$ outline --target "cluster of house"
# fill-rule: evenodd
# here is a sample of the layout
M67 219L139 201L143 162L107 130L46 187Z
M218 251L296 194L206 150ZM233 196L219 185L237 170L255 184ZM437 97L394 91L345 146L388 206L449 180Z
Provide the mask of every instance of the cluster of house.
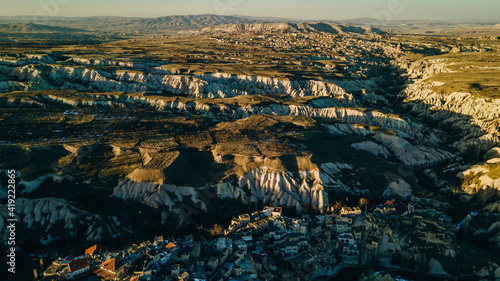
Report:
M192 235L173 241L164 240L163 237L156 237L152 243L148 241L119 251L109 251L104 247L96 245L86 250L83 256L68 260L58 259L43 273L45 277L58 275L68 279L77 279L90 275L110 280L228 280L232 278L236 280L303 280L335 276L343 267L354 267L367 264L381 255L387 255L400 250L398 232L390 229L383 216L379 216L369 213L363 214L358 207L343 207L339 213L328 213L311 217L305 214L298 218L283 216L281 207L266 207L262 211L241 215L233 219L220 237L210 240L195 241ZM385 208L393 208L391 202L386 202ZM418 220L418 217L408 217L408 220ZM436 219L438 226L440 220L438 215ZM439 236L434 239L445 238Z
M293 56L294 60L272 60L271 63L291 65L311 66L331 70L340 71L343 75L366 76L371 69L362 65L374 64L377 59L373 54L381 51L389 53L399 52L398 47L376 40L364 40L346 33L341 35L328 33L275 33L277 34L254 35L233 37L235 36L224 36L216 39L220 43L242 45L254 47L267 48L280 52L288 52L296 54L299 51L313 52L315 54L326 54L331 55L333 50L336 55L330 57L324 56L312 56L304 54L297 56ZM361 60L363 64L359 63L348 66L338 62L341 62L353 60L353 58ZM250 59L241 60L248 64L257 63ZM223 58L231 54L222 52L217 54ZM270 63L268 61L261 61L260 64ZM359 54L368 54L361 58ZM379 35L369 35L377 37Z

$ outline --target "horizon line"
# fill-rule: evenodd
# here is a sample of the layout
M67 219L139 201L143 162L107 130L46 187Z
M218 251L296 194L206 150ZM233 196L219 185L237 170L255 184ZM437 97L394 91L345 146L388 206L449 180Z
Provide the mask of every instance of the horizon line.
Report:
M175 14L160 16L136 16L114 15L97 15L75 16L46 16L46 18L106 18L104 17L113 18L123 18L146 19L154 19L170 17L181 16L211 16L232 17L236 17L264 19L268 18L271 19L283 20L300 21L347 21L364 20L383 21L376 18L368 17L361 17L345 19L302 19L282 17L272 16L263 16L247 15L237 14L225 15L209 13L204 13L200 14ZM496 21L489 19L420 19L407 19L388 20L390 22L417 21L426 22L438 22L453 23L451 22L460 23L500 23L500 20ZM4 15L0 14L0 17L25 18L34 17L34 15Z

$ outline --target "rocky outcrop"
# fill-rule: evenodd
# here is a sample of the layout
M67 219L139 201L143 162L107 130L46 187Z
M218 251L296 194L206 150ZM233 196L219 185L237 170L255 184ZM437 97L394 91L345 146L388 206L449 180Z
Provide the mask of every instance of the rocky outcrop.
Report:
M265 204L273 203L277 206L292 207L301 212L305 206L310 206L318 210L323 210L328 204L328 197L322 185L318 170L314 171L306 171L300 172L300 180L298 180L288 173L281 172L265 167L261 167L246 174L239 179L240 188L250 190L251 195L247 200L250 202L262 202Z
M113 193L110 197L126 201L139 202L155 208L160 208L179 213L179 207L185 198L193 205L199 206L200 210L206 210L205 202L199 200L195 188L170 185L166 184L160 184L152 182L140 182L126 178L120 181L118 185L114 189Z
M375 130L370 130L361 125L343 124L326 125L330 133L338 135L347 135L352 134L366 136L370 136L374 142L367 142L359 144L352 144L355 149L368 150L373 154L380 155L385 158L386 158L392 155L407 166L423 167L433 165L455 157L454 154L438 148L412 144L403 137L396 134L382 133ZM427 138L427 142L433 143L435 146L435 136L431 133ZM408 135L402 135L408 138Z
M386 148L382 147L376 143L375 143L371 141L368 141L364 142L352 144L351 143L351 147L352 147L359 150L363 150L368 152L371 153L376 156L380 156L386 159L390 157L390 153Z
M0 58L0 65L15 66L20 66L32 64L36 64L55 63L56 59L50 55L46 54L40 55L29 54L25 54L23 57L19 58L10 58L8 57Z
M439 163L455 157L452 153L440 149L417 145L413 145L403 138L398 136L380 133L377 133L373 138L378 142L382 144L398 158L403 163L408 166L412 166L423 167Z
M496 203L492 203L488 205L484 208L484 210L490 213L500 213L500 202L494 202Z
M45 69L43 77L36 66L30 65L18 67L0 66L0 73L14 78L18 81L31 81L31 84L14 83L10 88L6 85L0 88L5 92L14 86L26 91L35 90L50 89L54 87L79 91L101 91L105 92L116 91L126 92L163 91L173 94L199 98L215 98L232 97L242 95L271 95L282 94L294 97L311 96L343 96L347 94L346 90L332 82L326 81L300 80L287 80L269 77L236 75L221 73L209 73L199 76L189 76L154 74L150 74L128 71L107 72L93 69L58 65L44 65Z
M461 131L462 135L462 139L456 142L452 145L464 154L470 147L478 148L484 152L499 144L500 140L499 122L500 116L500 99L475 96L471 93L464 92L436 93L432 87L445 85L445 83L437 82L429 82L426 79L443 72L451 72L447 68L446 60L422 60L415 63L401 66L407 71L409 78L414 79L399 96L405 99L404 105L410 111L422 118L439 122L445 127Z
M350 165L345 163L324 163L320 165L320 178L323 185L325 189L330 190L334 192L341 193L358 195L369 194L369 189L362 189L358 186L350 186L342 182L339 175L344 172L353 172L355 168Z
M101 59L89 59L77 57L72 57L68 59L65 62L79 65L90 66L117 66L122 67L139 69L143 69L147 67L157 67L161 66L161 63L139 63L127 61L121 61Z
M277 206L287 207L302 211L306 205L322 211L328 204L328 195L323 189L319 171L300 172L300 180L291 174L265 167L261 167L242 176L236 186L229 182L225 182L210 186L217 191L217 197L224 199L235 199L247 203L261 203L266 204L273 203ZM199 211L206 211L206 203L202 200L205 192L202 188L186 187L150 182L139 182L128 178L122 180L114 190L112 198L121 200L138 202L156 208L165 209L182 215L182 205L186 203L196 207Z
M154 110L171 111L178 113L196 114L221 120L234 120L247 118L254 115L304 116L338 119L349 124L364 124L393 130L398 136L415 139L434 146L440 143L440 139L435 135L434 131L429 131L422 125L396 115L384 113L379 111L353 107L345 107L346 104L357 104L349 94L332 98L324 98L312 99L305 105L284 104L277 101L271 104L255 105L225 105L221 103L214 104L208 101L200 100L190 100L186 101L158 96L132 95L109 95L95 94L93 95L82 95L72 98L49 95L43 96L40 101L63 103L74 107L91 106L115 108L119 107L132 106L138 103L153 108ZM342 127L343 132L330 128L340 134L351 134L355 132L341 124L336 127ZM365 130L361 125L356 131Z
M464 179L463 190L468 194L476 194L478 191L483 190L498 193L500 196L500 179L495 175L498 171L496 164L486 164L484 165L477 165L469 169L458 174L458 177Z
M492 159L496 159L500 158L500 147L494 147L486 153L485 152L484 159L485 160L487 161Z
M431 258L429 262L429 273L433 275L444 276L448 276L448 274L443 268L443 267L439 261L433 258Z
M210 33L219 32L230 33L253 32L276 31L292 31L293 29L292 25L287 23L259 23L255 24L232 24L206 27L201 30L202 33Z
M398 182L392 182L383 193L383 196L389 199L393 198L396 196L398 196L404 199L408 199L411 198L412 194L412 189L410 185L411 184L409 184L403 180L399 180Z
M379 29L366 26L356 26L326 23L307 22L309 23L265 23L243 24L232 24L206 27L200 31L203 33L244 33L281 32L313 33L320 33L320 32L332 34L342 34L371 35L382 35L386 33Z
M18 221L23 224L27 228L34 231L40 232L41 243L47 243L51 240L57 237L74 238L84 238L91 242L100 241L104 236L111 237L116 237L122 235L123 227L115 217L106 217L99 215L95 215L78 209L63 199L53 198L34 199L18 198L16 201L16 206L15 210ZM4 206L0 206L0 228L5 230L2 234L2 241L6 241L8 229L5 226L7 222L9 212Z
M463 93L437 94L428 89L415 89L418 87L427 87L424 85L416 85L407 89L407 96L406 101L411 104L411 111L416 113L420 116L429 118L442 123L452 128L462 131L464 136L462 140L453 144L456 148L463 152L470 146L475 145L479 145L483 151L487 151L500 143L498 125L500 114L500 99L496 99L478 98L469 93ZM418 102L418 104L412 104L412 102Z
M23 179L20 180L19 183L20 186L24 186L22 193L23 194L27 194L31 193L35 191L40 187L41 183L45 181L46 180L51 180L56 183L60 183L65 179L69 180L73 180L73 178L69 176L62 176L51 173L52 174L47 174L37 178L31 181L27 181Z

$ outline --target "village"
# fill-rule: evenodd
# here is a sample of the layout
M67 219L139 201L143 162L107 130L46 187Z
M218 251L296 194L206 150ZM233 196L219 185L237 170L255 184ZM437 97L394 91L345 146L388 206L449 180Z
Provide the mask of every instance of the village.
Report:
M362 44L359 38L355 36L342 35L323 33L292 33L268 34L257 36L251 33L247 34L241 34L237 38L230 36L219 35L215 37L218 43L223 44L239 45L270 50L283 54L283 57L275 57L271 58L271 62L280 65L284 65L306 67L311 67L316 70L322 70L325 75L329 71L337 72L354 79L370 77L370 71L380 60L372 53L383 52L394 55L401 51L401 45L381 44L376 40L364 40ZM238 60L251 65L256 63L255 58L242 57L231 59ZM234 53L225 53L220 51L214 54L224 57L234 56ZM270 62L267 60L259 63L265 64ZM297 53L298 50L304 53Z
M454 252L450 246L456 227L448 216L434 210L419 209L410 204L398 203L388 200L384 203L374 207L372 212L367 212L367 207L347 207L331 206L326 213L314 215L305 214L295 218L284 216L282 207L265 207L262 211L239 215L231 220L231 224L215 239L195 241L192 235L168 240L159 235L152 240L117 251L110 251L106 246L96 245L89 248L80 256L66 259L58 258L43 272L44 280L123 280L127 281L148 280L328 280L338 274L344 268L365 268L371 266L397 264L396 258L415 252L421 252L433 247L445 252Z

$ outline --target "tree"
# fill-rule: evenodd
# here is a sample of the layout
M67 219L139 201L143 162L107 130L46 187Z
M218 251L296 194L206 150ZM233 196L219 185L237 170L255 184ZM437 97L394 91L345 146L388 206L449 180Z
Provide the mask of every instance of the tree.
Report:
M212 229L208 232L213 236L218 236L222 234L224 230L223 227L217 224L214 224Z
M467 237L470 225L471 218L470 214L468 214L465 219L464 222L462 231L463 239L467 239Z
M303 213L308 213L309 211L309 204L305 203L303 205Z
M367 211L368 202L369 203L368 199L364 198L361 198L359 201L359 206L362 207L364 206L365 208L365 215Z
M336 203L334 205L334 211L338 212L339 211L341 210L342 206L342 202L338 201L336 201Z
M200 225L196 227L196 230L199 232L197 233L201 233L204 229L203 225Z

